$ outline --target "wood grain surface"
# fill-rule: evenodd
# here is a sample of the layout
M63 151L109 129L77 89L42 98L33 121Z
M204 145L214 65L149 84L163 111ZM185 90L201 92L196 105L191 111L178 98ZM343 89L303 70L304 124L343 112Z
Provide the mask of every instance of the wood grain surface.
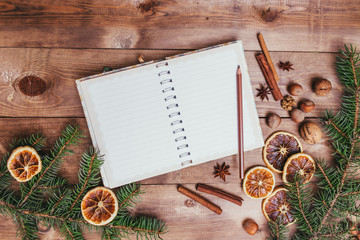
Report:
M213 0L209 1L191 0L81 0L58 0L24 1L0 0L0 130L0 154L10 151L9 144L13 138L41 131L47 138L45 151L51 146L68 123L77 124L86 136L74 150L74 154L65 158L60 174L68 178L71 183L76 184L81 154L92 145L75 84L76 79L102 72L104 66L119 68L138 63L137 57L142 54L147 62L187 51L235 40L243 40L254 97L259 86L266 83L254 56L260 49L256 36L260 31L263 35L280 78L279 86L284 96L288 94L287 87L292 83L300 83L304 89L304 95L295 98L297 102L306 99L314 100L316 107L313 112L306 114L306 120L318 122L321 113L328 108L338 111L342 90L334 68L337 50L350 43L360 48L360 7L357 1L349 0L230 0ZM251 200L242 191L236 156L229 156L224 158L144 180L142 187L145 191L140 202L130 211L157 217L168 224L168 232L162 237L166 240L201 240L266 239L268 233L266 220L261 211L261 200ZM201 194L224 209L220 217L197 203L189 207L184 203L189 199L175 190L178 183L195 191L195 183L205 183L245 198L242 207L207 194ZM264 138L279 130L289 131L299 136L299 124L290 120L288 113L270 95L270 100L261 102L259 98L255 98ZM44 94L34 97L27 97L19 91L18 84L21 78L29 75L38 76L46 82L47 88ZM331 162L331 150L325 134L319 143L310 145L302 141L305 152L316 158L324 158ZM0 215L0 239L16 239L16 227L10 218ZM318 97L312 90L312 83L319 78L325 78L331 81L333 89L328 96ZM245 168L264 164L261 149L245 152ZM214 165L224 162L229 163L231 175L226 177L226 182L213 177ZM254 219L262 230L252 237L243 230L242 224L248 218ZM270 113L276 113L282 117L282 124L276 129L270 129L265 123L265 117ZM48 240L62 239L57 228L39 234L40 239ZM290 61L295 69L289 72L280 70L278 66L279 61ZM84 238L93 240L101 238L95 233L86 233ZM276 185L282 185L281 176L276 173Z
M23 117L85 117L83 112L74 80L102 72L105 65L116 69L130 65L137 64L138 55L143 55L146 61L160 59L183 52L178 50L117 50L89 49L85 50L73 49L16 48L0 48L0 116ZM312 112L305 115L309 117L316 117L327 108L338 109L341 92L341 87L337 81L334 65L336 54L330 53L279 52L270 53L280 77L279 86L284 95L288 95L287 86L292 83L300 83L304 89L304 94L300 97L295 97L296 100L311 99L315 102L317 108ZM47 84L48 89L44 94L34 97L27 97L19 91L18 83L21 78L30 75L34 75L43 79ZM256 51L246 51L246 57L254 94L258 93L255 89L266 83L255 57ZM260 98L255 98L259 116L264 117L270 112L274 112L283 117L289 117L289 114L280 107L280 102L274 101L273 97L269 95L270 101L265 100L261 102ZM333 83L333 89L332 94L324 97L317 96L312 90L312 82L318 78L327 78ZM282 71L278 66L279 61L289 61L293 63L294 71Z
M281 0L275 1L239 0L235 1L219 0L206 1L192 0L185 1L179 0L117 0L109 1L95 0L73 1L69 0L41 1L0 1L0 25L3 37L0 38L0 46L9 47L111 48L189 49L195 49L227 41L238 39L244 39L246 49L258 50L259 47L254 37L257 32L263 32L270 51L335 51L345 43L360 44L360 10L357 2L352 0L312 0L290 1Z

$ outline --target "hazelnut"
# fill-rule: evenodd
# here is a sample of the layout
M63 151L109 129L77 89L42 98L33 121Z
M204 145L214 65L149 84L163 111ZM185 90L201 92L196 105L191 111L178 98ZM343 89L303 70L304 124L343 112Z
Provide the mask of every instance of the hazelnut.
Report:
M258 225L254 220L250 219L246 220L245 221L243 224L243 227L246 232L251 235L253 235L257 232L259 227L258 226Z
M320 141L320 140L322 136L320 135L322 135L320 127L316 124L312 122L306 122L301 126L300 130L300 134L304 141L310 144L314 144Z
M299 109L293 109L292 111L291 109L290 116L293 121L298 123L303 121L305 118L304 113Z
M273 129L278 127L280 125L281 121L281 120L280 116L274 113L270 113L267 117L266 119L266 123L269 127Z
M320 96L324 96L328 94L331 91L332 87L331 82L326 79L319 79L315 81L313 85L313 90L316 94Z
M315 105L313 101L309 100L305 100L301 102L300 102L299 106L302 111L306 113L308 113L314 110L315 109Z
M300 84L294 83L295 84L291 84L288 88L288 92L292 95L295 96L299 96L303 94L303 88Z

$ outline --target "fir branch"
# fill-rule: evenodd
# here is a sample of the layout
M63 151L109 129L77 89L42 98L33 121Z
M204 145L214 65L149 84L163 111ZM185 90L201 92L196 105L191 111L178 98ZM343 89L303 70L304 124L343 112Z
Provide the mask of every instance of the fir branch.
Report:
M67 153L72 152L67 148L72 144L76 144L81 134L78 129L68 126L63 132L63 136L59 138L49 155L45 155L42 159L43 167L42 171L28 182L24 184L20 184L20 195L1 184L1 182L8 174L6 167L7 159L9 154L5 155L0 163L0 209L0 213L6 215L11 216L18 225L18 234L24 239L37 239L37 222L42 222L47 226L58 227L62 235L65 239L83 239L82 230L86 229L95 230L102 234L102 239L119 239L127 237L131 234L148 239L161 239L160 235L165 233L166 229L166 225L162 221L146 216L132 216L125 208L130 207L139 199L140 192L140 185L134 184L130 184L120 188L116 194L119 202L119 210L117 215L111 223L104 226L94 226L85 221L81 215L81 200L88 190L99 185L101 179L100 177L99 170L102 163L102 158L92 147L88 152L83 154L80 163L80 169L78 174L79 182L71 189L66 179L57 176L62 159ZM38 149L42 148L43 138L38 135L33 135L28 138L15 140L12 147L17 147L17 145L32 145ZM1 175L3 169L5 174Z
M270 236L266 239L271 240L285 240L289 239L287 228L287 225L282 224L280 221L280 219L277 220L279 221L273 222L269 221L268 224L268 225L270 232Z
M119 208L126 207L132 207L132 204L135 203L136 199L138 199L140 194L144 193L144 192L140 190L140 185L135 183L133 183L121 187L117 192L116 195L119 201Z
M21 207L28 199L33 193L35 190L40 184L46 174L51 173L49 174L54 175L58 172L57 171L53 171L54 169L53 165L56 165L59 160L63 157L64 157L66 153L67 147L72 144L75 144L82 135L78 128L79 127L73 127L69 125L63 132L63 137L59 138L58 142L55 144L56 146L51 153L51 157L46 157L48 158L43 159L43 161L50 160L48 166L44 169L39 177L36 176L37 180L35 181L22 199L23 200L19 203L19 207Z
M321 172L322 175L325 179L327 183L332 189L334 188L330 180L329 179L329 178L325 172L325 171L321 163L323 163L319 160L315 160L316 166L317 168L316 169Z
M313 231L312 227L307 217L304 209L303 202L305 202L304 195L301 191L302 186L300 186L300 181L296 181L295 179L296 195L297 200L298 198L298 202L299 210L302 216L302 220L305 221L307 225L310 232L311 234Z
M132 217L128 215L120 217L117 216L113 222L120 221L125 224L118 224L114 223L104 226L98 227L104 229L104 228L120 230L126 230L134 233L139 232L143 232L150 235L157 235L164 234L166 228L164 223L158 220L148 217L143 216L137 217ZM70 224L75 223L83 225L87 225L90 229L92 226L88 224L85 220L81 219L68 218L66 217L47 214L35 212L28 210L24 210L14 205L7 203L3 201L0 201L0 206L5 206L12 210L17 212L17 213L40 219L44 218L57 220L63 224L67 223ZM146 228L150 226L151 229ZM127 221L130 219L132 221Z
M323 160L316 160L317 170L317 174L320 178L319 187L314 197L311 193L312 189L305 185L300 184L302 179L296 179L294 183L289 186L289 195L291 204L294 210L298 225L298 229L294 237L296 239L326 239L330 238L343 239L347 237L351 227L347 219L351 214L359 219L360 213L356 204L360 199L360 181L355 177L360 166L359 155L360 155L359 136L360 131L359 124L360 112L359 108L360 104L360 64L360 55L356 52L356 48L345 46L346 52L340 51L342 56L337 58L336 64L338 75L345 88L340 111L335 116L328 110L323 114L322 119L324 129L331 140L334 153L334 158L336 165L331 167L326 165Z
M73 193L75 197L72 204L68 210L70 213L75 206L75 205L79 203L79 199L83 197L84 196L84 192L98 185L100 181L99 175L100 171L100 166L102 165L103 161L97 152L92 148L91 148L88 153L83 154L83 156L80 164L79 179L79 183L74 189Z

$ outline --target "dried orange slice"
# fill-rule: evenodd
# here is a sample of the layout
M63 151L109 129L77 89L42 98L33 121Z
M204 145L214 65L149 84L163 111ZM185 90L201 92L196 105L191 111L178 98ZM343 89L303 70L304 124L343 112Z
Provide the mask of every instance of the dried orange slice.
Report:
M104 187L96 187L88 192L83 198L81 204L81 212L84 219L88 222L93 225L99 225L97 226L105 225L109 223L114 219L117 214L118 210L118 201L116 196L113 191Z
M7 163L7 167L11 175L19 182L27 182L42 170L42 164L41 159L35 149L28 146L22 146L24 147L19 147L14 150L8 159Z
M283 187L277 187L270 196L263 200L262 207L262 209L263 213L268 220L269 221L274 221L272 222L280 221L280 223L285 224L293 223L295 220L293 211L288 200L287 192L288 190Z
M287 159L292 155L297 153L302 152L302 146L300 140L293 134L288 132L282 131L273 133L266 141L263 150L263 159L266 165L273 171L277 173L282 173L283 171L284 165Z
M294 182L294 180L296 173L298 174L301 179L302 184L303 183L311 180L315 172L315 163L313 159L310 155L303 153L299 153L291 156L287 161L284 166L283 179L284 182Z
M274 188L275 184L275 179L274 175L268 168L260 166L257 166L252 168L248 170L244 178L243 185L243 189L246 195L254 199L260 199L265 198L270 195Z

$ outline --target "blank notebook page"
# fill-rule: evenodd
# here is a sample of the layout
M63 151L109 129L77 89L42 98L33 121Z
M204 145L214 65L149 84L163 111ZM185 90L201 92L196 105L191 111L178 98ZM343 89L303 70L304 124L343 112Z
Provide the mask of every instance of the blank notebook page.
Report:
M238 153L237 110L236 72L239 64L241 66L243 83L243 104L244 145L245 151L263 146L263 140L252 92L251 85L247 70L244 54L241 43L239 43L229 45L219 48L215 48L210 50L169 60L169 68L174 81L175 90L178 97L178 103L181 110L186 135L188 139L189 149L191 153L191 157L195 164Z
M158 70L151 65L144 67L106 75L81 82L81 87L87 110L87 117L94 144L104 155L105 160L102 169L103 182L105 186L114 187L170 171L179 166L178 158L174 143L174 139L164 101L161 97L162 86L158 83Z
M196 164L238 153L236 69L240 64L243 77L243 101L244 147L246 151L263 146L263 140L249 78L243 48L240 41L230 44L180 56L172 57L164 61L151 63L138 67L113 72L80 80L77 83L89 129L94 144L104 156L104 163L101 170L104 185L111 188L158 175Z

